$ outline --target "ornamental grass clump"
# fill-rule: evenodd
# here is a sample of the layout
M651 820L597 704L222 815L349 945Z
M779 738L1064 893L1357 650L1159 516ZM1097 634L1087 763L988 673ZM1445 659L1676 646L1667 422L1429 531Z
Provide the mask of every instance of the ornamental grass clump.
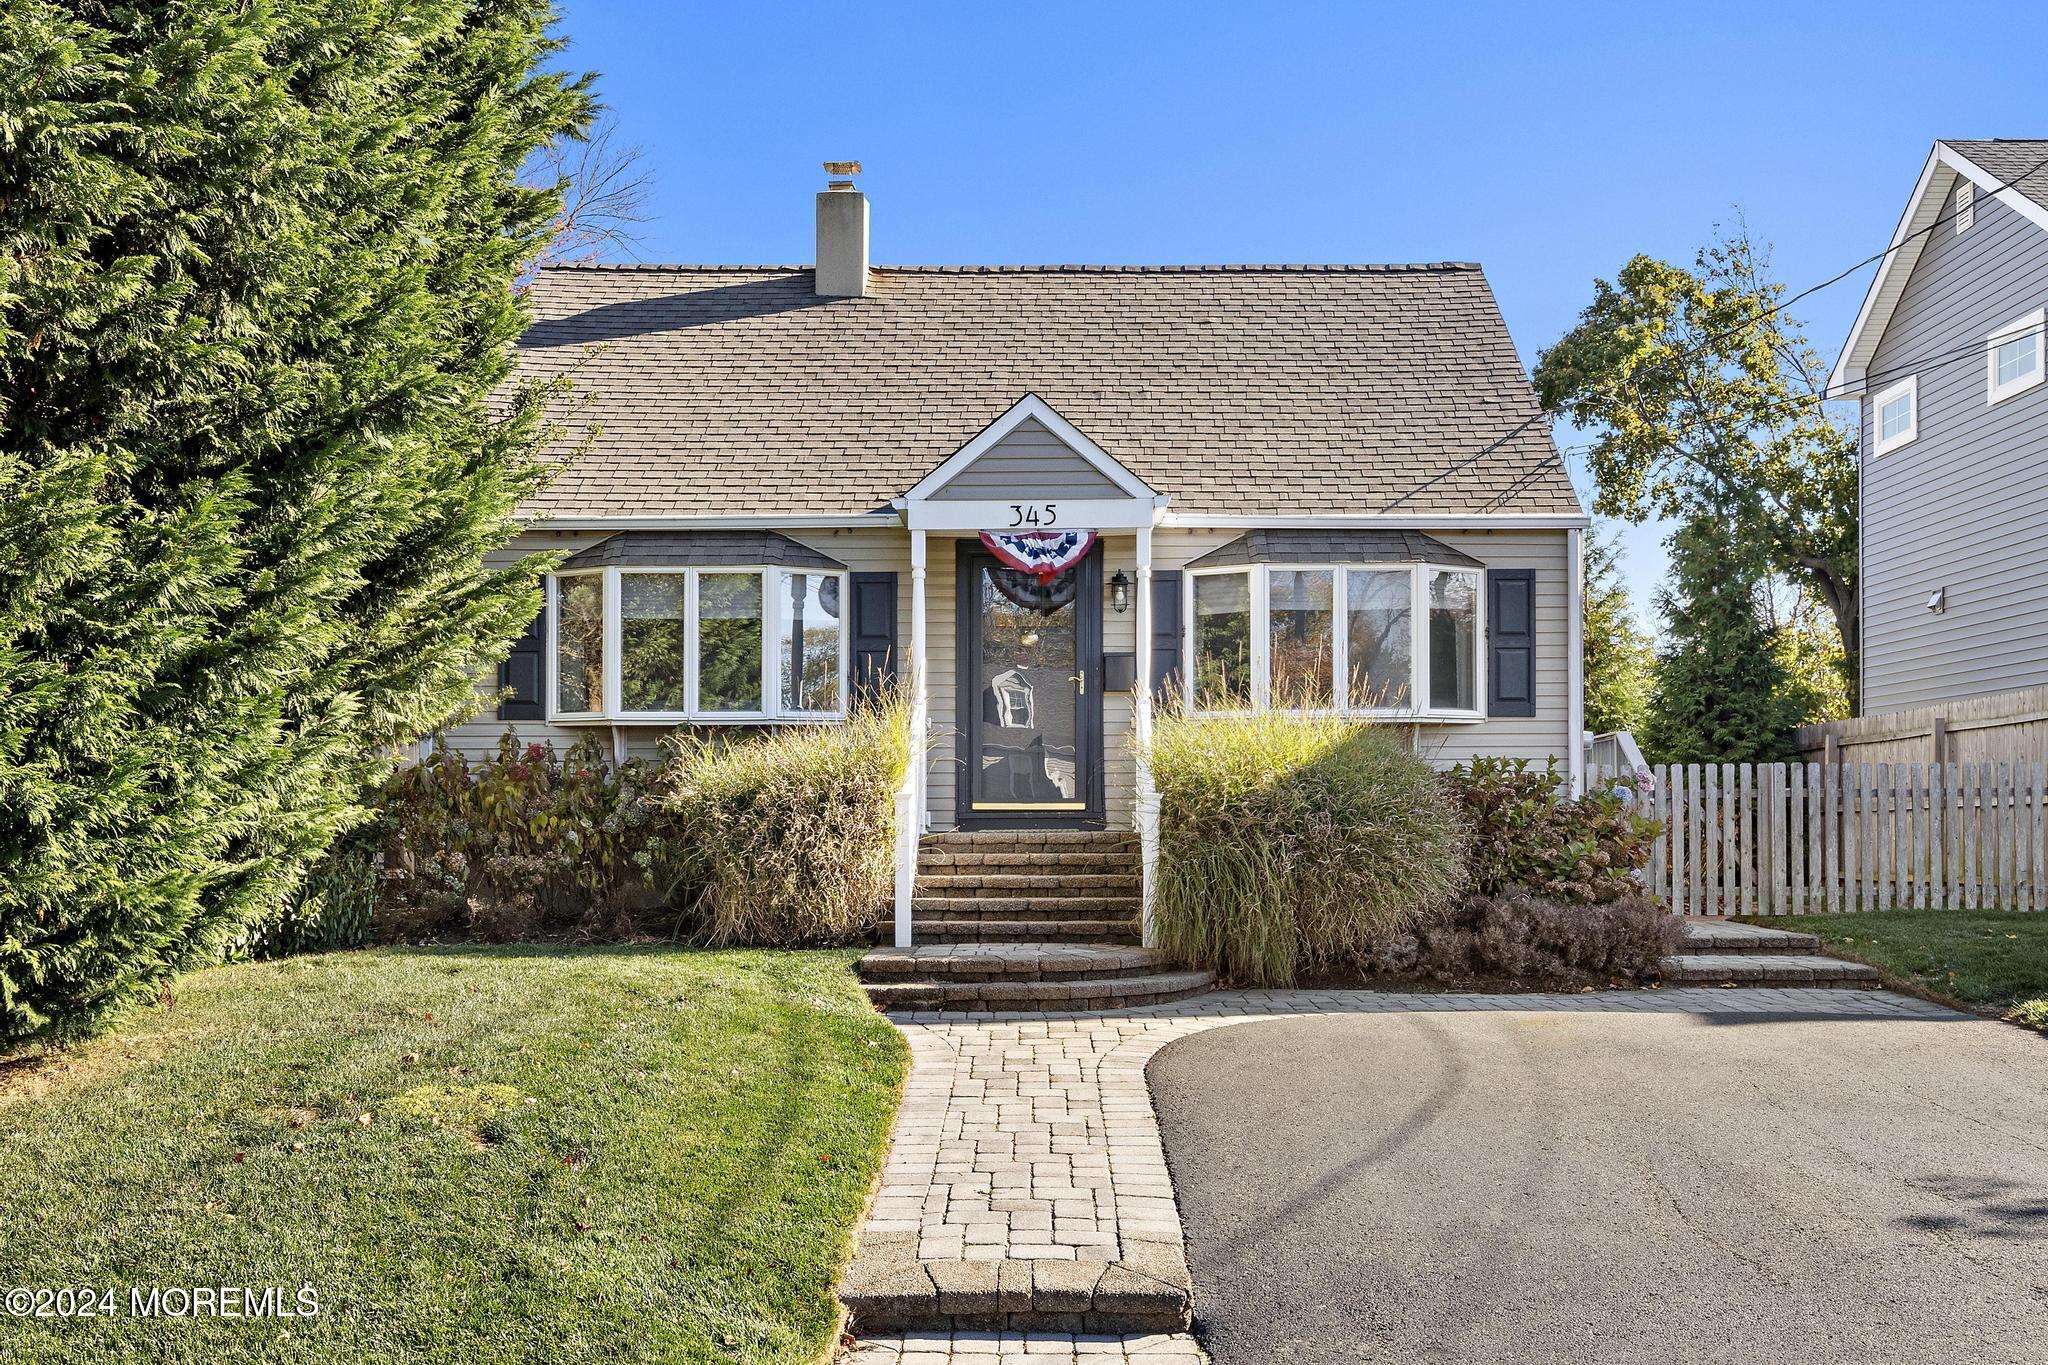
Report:
M655 780L654 803L663 828L657 886L673 904L691 913L712 945L804 946L843 944L872 938L890 905L894 882L894 801L913 757L906 705L888 697L858 704L844 723L794 727L729 742L680 733Z
M1454 800L1399 733L1364 721L1273 712L1205 719L1170 711L1155 724L1149 759L1161 802L1160 857L1153 915L1161 946L1187 962L1244 985L1289 986L1297 977L1356 966L1376 943L1452 901L1466 885L1466 827Z

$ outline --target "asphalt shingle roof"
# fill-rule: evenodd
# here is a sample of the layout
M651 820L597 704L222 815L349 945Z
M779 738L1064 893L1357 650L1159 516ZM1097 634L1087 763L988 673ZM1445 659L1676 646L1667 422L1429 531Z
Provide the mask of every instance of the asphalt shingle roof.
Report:
M1187 514L1582 512L1487 283L1476 265L1407 266L1099 267L880 267L866 299L818 298L809 267L572 267L543 270L530 289L537 320L519 344L523 373L570 376L579 393L563 411L566 450L595 422L597 439L528 511L557 516L861 513L884 508L1027 393L1035 393Z
M1946 144L1981 169L2043 207L2048 207L2048 158L2048 140L2030 139L1957 140L1947 139Z
M1190 561L1189 568L1219 567L1265 563L1430 563L1484 568L1484 562L1423 533L1401 530L1262 530L1253 530Z

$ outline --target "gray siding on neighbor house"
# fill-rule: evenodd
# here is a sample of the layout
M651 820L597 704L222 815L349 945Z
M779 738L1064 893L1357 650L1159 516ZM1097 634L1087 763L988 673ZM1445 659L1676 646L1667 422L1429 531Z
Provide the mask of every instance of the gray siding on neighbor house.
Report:
M1027 418L932 495L934 501L1008 501L1023 495L1038 501L1057 499L1119 498L1127 496L1121 488L1037 420Z
M2048 383L1988 406L1984 342L1989 333L2048 302L2048 232L1979 189L1972 229L1958 236L1951 221L1934 227L1868 368L1867 391L1862 399L1862 523L1863 711L1872 715L2048 682ZM1872 455L1875 395L1910 373L1918 377L1918 438L1882 455ZM1946 611L1933 613L1925 605L1936 589L1946 592ZM1942 216L1956 208L1952 188Z

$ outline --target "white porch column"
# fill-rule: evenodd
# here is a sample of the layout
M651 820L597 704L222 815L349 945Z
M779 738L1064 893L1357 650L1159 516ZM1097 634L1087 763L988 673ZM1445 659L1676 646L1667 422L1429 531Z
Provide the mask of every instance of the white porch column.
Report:
M1153 617L1152 569L1152 530L1148 525L1136 531L1136 602L1134 663L1133 724L1137 745L1135 819L1141 842L1141 942L1147 947L1155 945L1153 910L1159 847L1159 801L1149 762L1149 747L1152 737L1152 649Z
M1586 735L1584 722L1583 633L1583 531L1573 528L1568 533L1568 624L1567 628L1568 680L1567 684L1569 749L1567 754L1570 793L1576 797L1586 792Z
M909 665L911 763L896 803L897 828L894 942L897 947L911 947L914 934L912 908L920 839L928 820L926 785L928 722L926 595L927 579L927 533L921 528L911 529L911 647Z

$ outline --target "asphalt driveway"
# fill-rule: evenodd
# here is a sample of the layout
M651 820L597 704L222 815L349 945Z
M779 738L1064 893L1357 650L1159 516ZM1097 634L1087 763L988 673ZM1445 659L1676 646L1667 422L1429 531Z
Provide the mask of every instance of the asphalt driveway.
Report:
M1218 1365L1376 1361L1487 1362L2048 1362L2048 1039L1984 1021L1474 1011L1304 1018L1224 1027L1171 1044L1147 1070L1186 1231L1200 1330Z

